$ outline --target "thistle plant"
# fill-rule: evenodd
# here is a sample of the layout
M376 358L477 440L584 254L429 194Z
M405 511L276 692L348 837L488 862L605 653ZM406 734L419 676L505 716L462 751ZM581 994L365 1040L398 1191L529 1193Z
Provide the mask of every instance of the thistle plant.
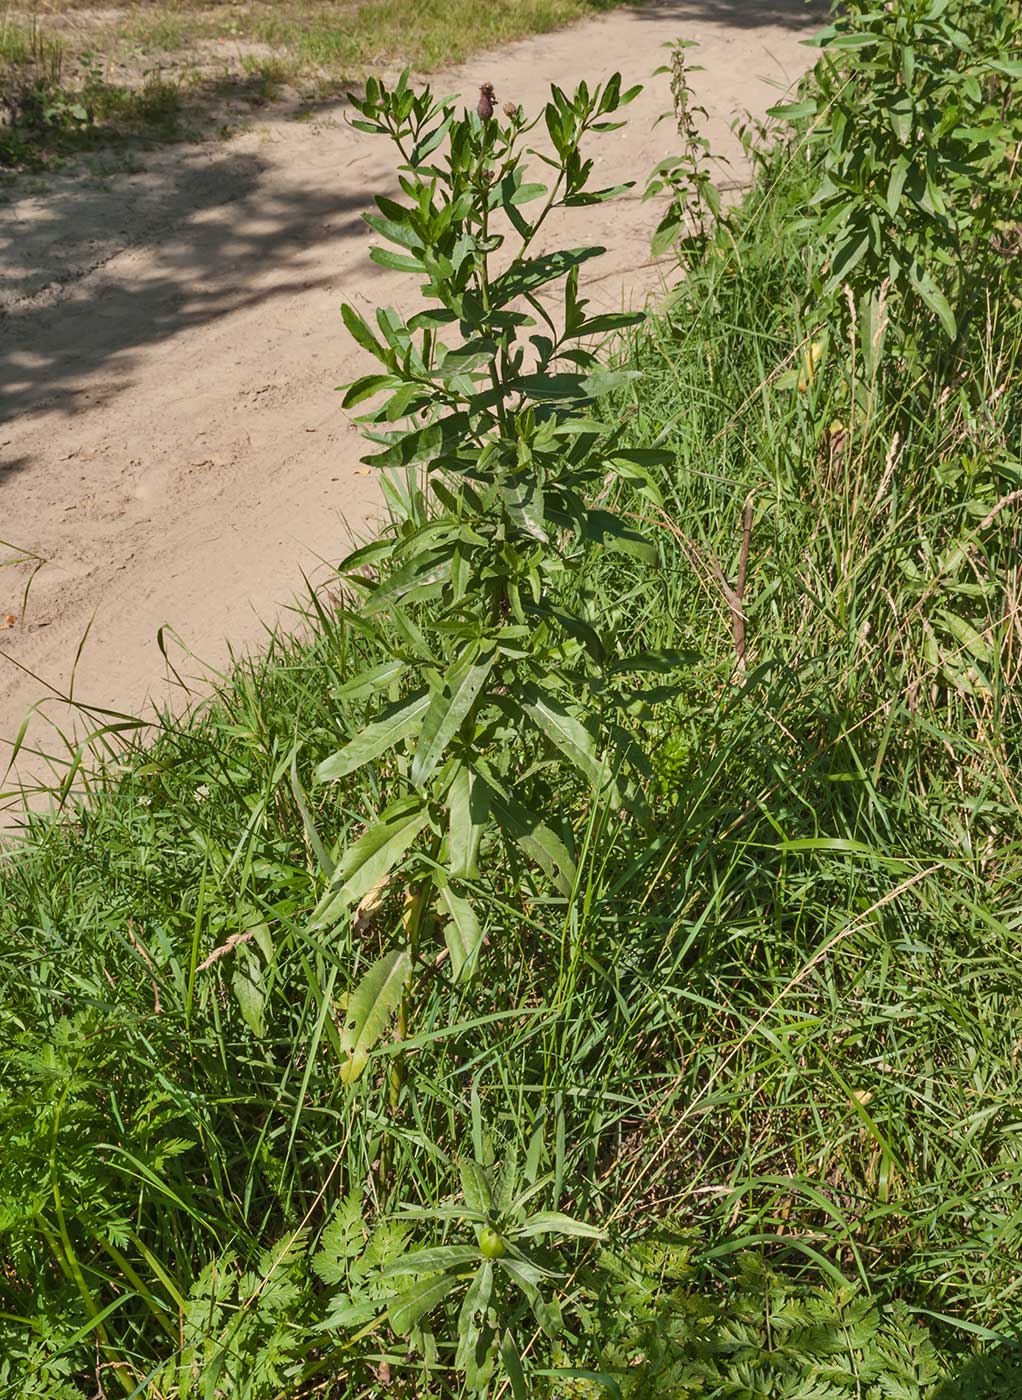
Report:
M651 172L643 197L646 201L668 191L670 198L652 238L651 250L655 257L673 248L682 260L697 261L705 255L708 242L721 216L721 197L709 166L711 150L709 141L700 133L699 118L707 119L706 109L694 101L690 75L703 70L687 62L686 52L696 41L679 40L666 45L671 54L670 63L655 70L654 76L669 75L673 111L662 113L657 122L673 117L681 143L680 151L661 160Z
M382 470L396 518L384 536L349 555L339 572L360 604L349 615L387 649L389 659L345 686L346 698L366 702L369 721L316 771L319 781L341 780L366 765L386 762L391 800L343 854L313 920L318 927L372 914L399 892L404 910L398 937L350 995L341 1040L346 1080L357 1079L376 1040L399 1008L399 1036L409 1028L413 977L423 939L439 916L453 979L471 977L483 936L472 895L482 877L502 868L521 884L538 871L547 888L570 894L576 867L571 823L544 819L539 811L602 799L644 821L642 783L649 771L632 732L643 702L634 689L634 672L671 664L663 658L629 657L587 593L581 569L594 544L622 550L655 566L655 548L610 504L616 481L659 501L649 472L666 454L628 448L620 425L598 416L598 401L635 374L602 367L592 341L640 322L642 313L590 314L579 292L579 270L605 250L595 246L539 251L538 240L555 210L605 202L630 186L591 189L592 162L581 150L587 137L619 127L618 114L637 94L616 76L593 90L582 82L571 97L555 86L542 114L533 120L486 84L477 108L457 116L453 101L413 91L404 75L392 91L374 78L355 104L357 128L390 138L400 154L401 201L379 195L367 222L384 243L371 251L374 262L418 276L427 307L408 319L381 308L372 327L351 305L342 309L347 329L380 367L346 387L345 407L374 403L360 421L376 450L363 460ZM547 170L545 184L526 179L526 154Z

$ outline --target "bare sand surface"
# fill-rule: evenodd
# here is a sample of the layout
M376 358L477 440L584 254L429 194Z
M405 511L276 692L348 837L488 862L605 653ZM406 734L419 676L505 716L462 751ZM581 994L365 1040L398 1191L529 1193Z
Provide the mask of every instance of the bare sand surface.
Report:
M201 694L201 676L260 644L266 629L294 617L288 603L374 524L378 487L359 464L359 438L341 408L336 386L365 371L364 356L343 331L338 308L345 299L368 312L385 303L410 314L419 298L413 279L370 264L368 231L361 219L376 192L396 192L388 143L351 129L340 104L305 122L271 115L229 141L158 149L138 168L100 178L84 170L16 183L0 208L0 560L19 550L46 561L34 576L27 609L21 605L31 561L0 568L0 792L10 746L31 710L21 777L42 771L31 752L60 750L56 732L75 722L59 696L69 693L95 710L139 715L152 705L187 699L157 643L162 627L180 677ZM553 82L598 81L620 68L628 82L647 83L624 128L593 141L597 182L638 181L634 194L607 206L579 210L549 230L548 246L600 243L609 249L585 290L604 309L638 304L663 286L672 265L651 263L648 244L659 210L638 198L650 167L678 145L672 122L654 122L670 101L665 78L650 78L665 56L662 45L679 37L696 40L694 85L713 149L732 163L723 178L739 182L746 172L731 120L744 111L760 117L813 61L803 42L820 26L822 11L799 0L667 0L655 6L619 10L560 32L516 43L433 79L434 87L474 103L480 81L535 111Z

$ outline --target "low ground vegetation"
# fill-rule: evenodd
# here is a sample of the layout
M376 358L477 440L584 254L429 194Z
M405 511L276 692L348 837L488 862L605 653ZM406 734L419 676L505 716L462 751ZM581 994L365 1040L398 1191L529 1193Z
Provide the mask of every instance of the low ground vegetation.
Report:
M591 249L534 256L529 245L545 204L515 156L533 113L456 113L429 96L370 84L357 118L402 145L404 200L379 202L379 257L427 284L421 318L345 319L381 368L348 390L387 469L393 525L308 601L305 636L278 636L197 714L143 749L107 754L88 802L61 823L36 819L3 866L0 1379L11 1397L468 1395L960 1400L1021 1394L1022 1113L1019 729L1022 313L1013 263L1020 37L1012 6L927 2L874 12L848 5L804 91L771 133L747 133L759 174L744 204L715 221L705 183L667 174L684 277L661 313L637 328L588 323L580 288ZM599 198L580 153L629 98L616 84L554 95L542 118L555 153L546 181L556 201ZM936 99L959 116L942 146L923 116ZM587 348L606 329L619 335L612 364ZM892 107L872 106L893 64Z
M362 4L339 5L326 0L254 0L250 3L140 3L125 7L97 7L57 1L0 7L0 168L39 168L72 153L143 140L179 139L231 131L254 110L276 101L298 115L314 113L317 103L342 95L345 85L374 72L411 62L420 73L462 61L471 53L532 34L542 33L611 6L615 0L496 0L483 6L466 0L411 5L405 0L370 0Z

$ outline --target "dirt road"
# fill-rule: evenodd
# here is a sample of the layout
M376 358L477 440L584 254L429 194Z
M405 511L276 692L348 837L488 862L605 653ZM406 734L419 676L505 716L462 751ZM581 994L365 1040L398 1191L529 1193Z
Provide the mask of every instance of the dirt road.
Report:
M0 628L11 613L19 620L0 632L0 781L5 749L32 705L31 745L47 751L58 747L53 726L67 727L68 711L52 694L69 690L89 705L133 714L176 693L157 642L159 628L172 629L175 665L186 679L223 664L229 652L258 647L265 628L286 617L288 600L373 523L376 486L358 467L359 445L334 388L362 371L362 356L342 331L339 304L412 306L418 294L411 279L371 265L361 213L394 184L387 144L349 129L338 107L306 122L271 117L226 142L161 149L139 169L101 178L84 172L21 183L0 207L3 319L0 333L0 540L43 559L24 610L20 596L32 564L0 568ZM726 178L740 178L744 167L728 122L743 109L761 116L813 59L801 42L819 27L821 11L795 0L670 0L653 7L615 11L565 31L515 44L436 79L435 87L474 100L480 81L492 80L499 96L535 110L553 81L600 80L619 67L628 80L649 82L624 127L593 146L600 184L643 177L678 140L670 123L652 124L669 102L665 79L648 81L670 39L697 40L695 85L714 150L733 161ZM637 193L551 231L550 240L603 244L610 250L586 288L594 300L614 308L643 299L670 269L649 265L649 237L658 215Z

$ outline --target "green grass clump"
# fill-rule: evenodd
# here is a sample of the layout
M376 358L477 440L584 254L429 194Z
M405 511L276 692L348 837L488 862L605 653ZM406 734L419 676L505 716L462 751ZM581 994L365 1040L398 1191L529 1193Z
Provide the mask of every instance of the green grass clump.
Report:
M471 54L563 26L613 7L620 0L496 0L484 6L465 0L410 5L407 0L374 0L347 8L322 0L258 0L246 7L163 3L86 14L71 28L51 26L52 14L42 10L29 25L16 13L0 15L0 96L11 116L0 129L0 166L38 169L84 149L128 139L175 139L209 125L221 128L224 102L258 105L279 99L284 88L298 88L306 99L340 98L349 86L382 67L408 64L421 73L463 61Z
M196 37L196 27L194 23L188 23L182 15L174 12L158 13L150 17L143 14L132 27L132 38L146 49L171 53L184 47L186 43Z
M942 381L935 370L907 376L900 354L880 355L867 375L858 344L834 345L806 387L781 387L788 367L804 357L811 306L786 204L801 194L774 171L775 192L749 201L736 254L722 254L691 275L669 315L636 351L645 375L632 402L637 434L672 444L679 464L661 524L677 565L647 587L643 613L649 644L689 648L704 659L661 754L676 846L662 878L677 900L677 925L657 969L676 1004L713 1008L714 1034L693 1009L673 1029L687 1111L656 1133L654 1158L635 1165L643 1187L706 1193L696 1214L717 1219L723 1242L737 1230L834 1250L845 1267L964 1315L1012 1315L1022 1143L1014 1123L1022 1089L1014 1047L1019 1003L1018 572L1020 402L1017 385L1022 323L1014 304L996 306ZM719 577L739 575L746 501L753 503L743 610L750 651L734 674L733 618ZM676 937L689 941L683 972L672 959ZM677 1154L688 1154L684 1185L675 1178Z
M687 653L682 696L662 695L641 737L653 766L654 835L643 834L614 805L549 787L543 818L574 834L580 872L568 897L506 860L490 862L473 892L488 943L475 981L455 981L438 938L424 939L411 1038L380 1043L360 1080L342 1082L347 999L403 918L399 880L350 920L322 929L309 922L337 860L389 800L395 759L319 788L311 774L366 718L349 680L415 638L366 627L346 596L309 599L304 636L278 635L201 709L97 775L90 801L61 824L35 818L0 870L0 1345L8 1394L78 1400L96 1385L184 1399L201 1383L250 1400L313 1393L459 1395L454 1337L438 1322L414 1361L380 1318L391 1268L408 1247L459 1243L460 1163L508 1164L536 1184L528 1210L553 1209L606 1229L599 1249L583 1238L552 1259L562 1327L530 1394L571 1395L895 1396L923 1400L1010 1396L1019 1388L1019 1258L1022 1253L1022 830L1020 796L1022 317L1012 265L956 338L908 353L904 326L826 320L799 225L815 174L794 142L763 156L757 187L626 356L642 374L613 405L636 447L669 448L672 465L656 471L665 507L619 499L662 544L659 568L595 551L574 585L637 652Z
M399 60L425 71L463 61L470 53L493 48L531 34L545 33L612 6L614 0L525 0L519 5L503 0L482 6L470 0L430 0L416 6L412 25L405 0L374 0L337 19L322 14L292 29L271 19L262 33L270 42L282 42L296 52L303 64L347 74L369 64Z
M142 133L154 138L176 136L182 103L180 86L151 73L136 87L108 82L94 54L84 54L77 73L71 73L63 43L49 35L37 22L25 27L5 18L0 23L0 97L8 120L0 128L0 167L41 168L55 158L94 148L104 142Z

